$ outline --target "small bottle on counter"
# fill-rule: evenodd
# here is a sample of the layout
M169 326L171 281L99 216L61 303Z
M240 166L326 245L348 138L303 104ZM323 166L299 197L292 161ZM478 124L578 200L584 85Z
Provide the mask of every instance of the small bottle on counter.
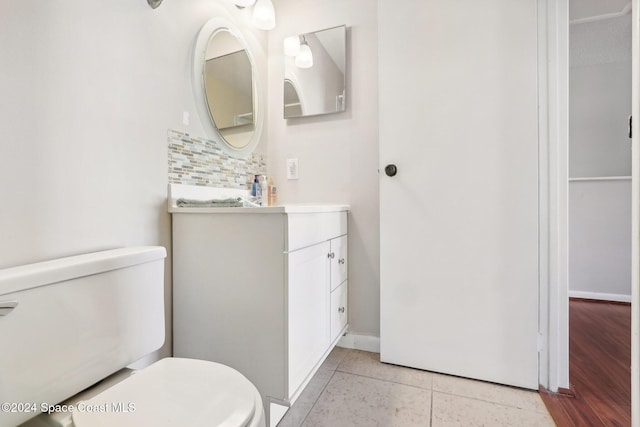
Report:
M256 175L255 181L254 184L256 188L255 192L256 202L260 205L262 205L263 200L263 196L261 184L260 185L259 179L260 175Z
M274 184L273 178L271 177L269 178L268 193L268 202L269 206L275 206L278 204L277 195L277 189Z
M260 200L262 206L269 206L269 190L267 178L265 175L260 175L259 184L261 192L262 199Z
M260 175L254 175L254 179L251 190L251 196L256 197L259 195L257 193L259 185L258 176Z

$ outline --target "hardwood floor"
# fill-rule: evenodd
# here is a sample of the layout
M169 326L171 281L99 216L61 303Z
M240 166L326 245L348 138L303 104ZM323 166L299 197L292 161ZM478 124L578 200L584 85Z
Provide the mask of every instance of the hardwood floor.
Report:
M559 395L541 391L541 396L558 427L607 426L631 426L631 393L630 374L631 352L631 309L629 304L610 303L576 299L571 299L569 304L570 380L575 397Z

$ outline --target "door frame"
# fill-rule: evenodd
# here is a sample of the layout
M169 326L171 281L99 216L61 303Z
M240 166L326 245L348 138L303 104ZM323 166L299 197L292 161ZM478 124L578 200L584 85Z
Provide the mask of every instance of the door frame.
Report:
M632 412L632 426L640 427L640 129L637 118L632 124L632 303L632 318L631 345L632 349L631 366ZM632 116L640 119L640 0L632 0Z
M569 388L568 261L568 87L569 23L568 0L538 0L539 68L539 139L540 253L539 332L540 336L539 371L540 385L554 392ZM632 426L640 427L640 127L637 119L633 121L632 155L632 315L631 349ZM632 0L632 115L640 119L640 0Z
M568 250L568 83L569 27L568 0L538 0L538 34L539 174L539 373L539 384L550 391L557 392L569 388Z

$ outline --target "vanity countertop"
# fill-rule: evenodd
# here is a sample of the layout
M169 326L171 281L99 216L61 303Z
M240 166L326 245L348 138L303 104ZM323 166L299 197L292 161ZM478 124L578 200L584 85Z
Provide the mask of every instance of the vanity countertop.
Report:
M349 205L341 204L288 204L268 207L228 207L218 208L208 207L204 208L196 207L185 207L169 206L169 213L216 213L221 214L238 213L242 214L285 213L312 213L349 211Z
M286 204L268 207L178 207L176 204L177 199L184 198L203 200L219 198L240 197L247 197L248 191L244 190L174 184L169 184L167 201L169 213L216 213L220 214L239 213L243 214L286 213L313 213L349 211L349 205L341 204L308 203L302 204Z

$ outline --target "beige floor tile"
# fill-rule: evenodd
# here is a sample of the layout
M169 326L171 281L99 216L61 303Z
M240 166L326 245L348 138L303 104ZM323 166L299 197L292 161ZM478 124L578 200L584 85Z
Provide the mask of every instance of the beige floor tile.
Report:
M433 389L434 391L473 398L537 412L547 413L547 410L542 400L537 392L480 381L462 378L446 375L434 374L433 379Z
M441 393L433 391L432 427L507 427L555 427L554 422L548 413L537 412L466 397Z
M410 385L430 390L432 386L433 373L399 366L389 364L381 363L378 353L367 352L356 350L352 350L342 361L338 367L338 371L346 372L407 385Z
M429 426L430 420L431 391L419 388L336 371L333 376L303 424L304 427L318 427L322 426L339 427L355 427L359 426L372 427L378 426L383 427L400 427Z

